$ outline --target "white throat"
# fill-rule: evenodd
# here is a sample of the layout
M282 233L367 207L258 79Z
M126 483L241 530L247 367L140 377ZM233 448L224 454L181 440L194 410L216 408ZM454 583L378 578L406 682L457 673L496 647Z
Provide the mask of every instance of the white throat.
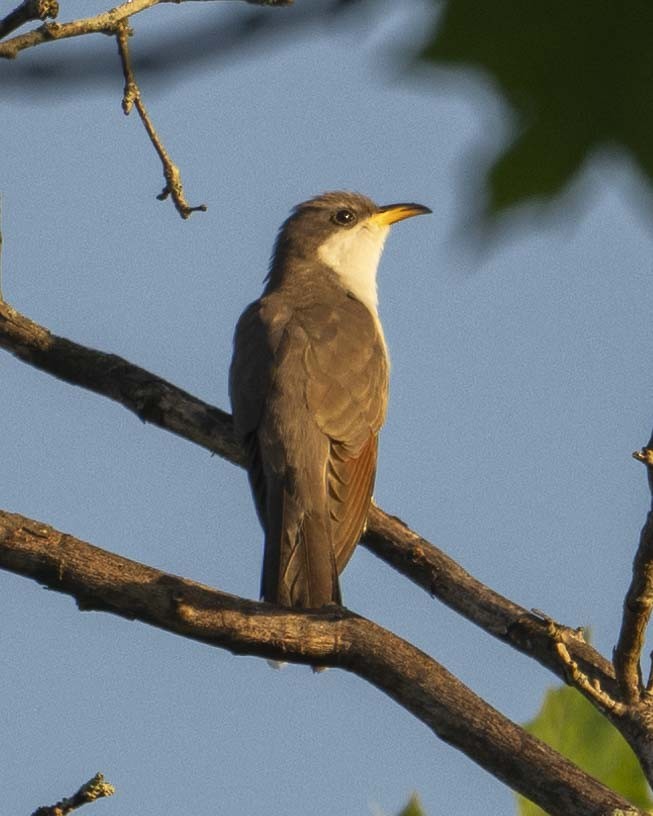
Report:
M342 285L364 304L377 317L378 298L376 277L378 266L386 238L390 227L375 224L368 219L348 230L343 229L332 234L318 249L318 257L337 274Z

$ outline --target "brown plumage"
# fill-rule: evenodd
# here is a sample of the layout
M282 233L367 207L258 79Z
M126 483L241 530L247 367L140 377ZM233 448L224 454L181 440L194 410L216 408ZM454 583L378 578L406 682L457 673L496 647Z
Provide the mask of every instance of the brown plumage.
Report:
M390 223L429 210L419 205L394 205L380 209L366 197L349 193L329 193L298 206L280 230L264 294L246 309L237 325L230 376L230 390L236 431L247 451L249 476L258 514L266 535L261 594L266 601L290 607L314 608L341 602L338 579L363 532L373 489L377 456L377 438L386 412L389 365L381 327L376 310L375 270Z

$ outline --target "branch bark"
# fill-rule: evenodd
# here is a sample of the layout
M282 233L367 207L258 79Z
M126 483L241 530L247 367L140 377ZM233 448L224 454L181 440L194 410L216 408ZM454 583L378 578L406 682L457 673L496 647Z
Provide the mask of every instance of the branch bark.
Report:
M653 608L653 436L647 446L633 456L646 465L650 490L652 497L652 505L641 533L638 549L634 559L632 580L624 601L622 623L618 641L614 651L614 664L620 688L627 702L636 703L641 699L644 692L650 696L653 691L653 672L649 673L648 681L645 690L642 681L640 660L645 641L646 631Z
M79 609L104 611L146 623L239 654L257 655L290 662L338 666L370 682L427 725L437 735L554 816L609 816L619 812L633 816L644 814L492 708L435 661L410 644L376 624L342 608L317 612L288 611L268 604L244 600L101 550L32 519L0 511L0 566L76 598Z

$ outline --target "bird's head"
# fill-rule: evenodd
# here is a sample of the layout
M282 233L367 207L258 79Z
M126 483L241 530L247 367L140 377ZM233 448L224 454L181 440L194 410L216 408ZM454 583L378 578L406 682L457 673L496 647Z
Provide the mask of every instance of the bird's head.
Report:
M372 309L376 311L376 272L385 241L391 225L399 221L416 215L430 213L430 209L420 204L406 203L379 206L362 194L347 192L329 192L297 205L281 228L275 245L269 278L271 286L278 285L288 269L295 267L305 269L313 267L317 270L325 266L334 271L342 286Z

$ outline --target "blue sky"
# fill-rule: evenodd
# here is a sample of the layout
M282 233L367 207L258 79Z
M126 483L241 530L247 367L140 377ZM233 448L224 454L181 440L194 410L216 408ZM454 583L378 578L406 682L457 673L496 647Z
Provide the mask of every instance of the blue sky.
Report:
M468 215L479 173L475 152L494 150L507 133L507 116L487 81L408 73L389 57L428 23L427 7L416 2L396 12L388 2L384 14L310 27L282 44L251 47L242 58L194 64L173 83L138 74L149 111L182 174L190 204L206 202L210 210L183 223L170 204L155 201L163 184L159 164L135 115L122 116L119 66L112 79L8 94L2 104L3 291L10 304L60 335L125 357L225 409L232 331L240 311L260 292L276 230L294 203L327 189L357 189L384 203L411 199L431 206L434 214L395 226L380 265L380 309L393 362L388 421L382 435L375 500L458 560L469 572L524 606L540 608L568 626L589 625L596 645L608 656L615 641L634 548L648 505L645 472L629 455L648 440L651 425L650 322L652 237L646 213L637 208L627 164L596 158L586 172L581 206L567 206L553 221L534 209L496 245L478 253ZM99 769L117 786L118 797L93 805L93 813L154 815L162 812L305 815L394 813L415 789L429 812L511 813L513 794L376 690L340 670L315 676L303 666L273 673L262 660L242 658L101 613L79 613L70 599L3 572L0 635L0 721L9 750L0 764L0 788L6 813L27 813L72 791ZM248 598L258 592L262 539L243 472L189 443L142 423L119 406L25 366L0 354L0 409L3 419L0 507L44 521L98 546ZM511 719L532 718L553 676L450 612L360 548L342 577L344 603L423 648ZM190 2L161 8L135 19L134 57L153 31L173 21L180 36L200 20L219 21L251 9ZM116 44L98 36L48 49L110 61ZM69 3L65 13L102 8L98 3ZM45 48L18 57L27 65Z

